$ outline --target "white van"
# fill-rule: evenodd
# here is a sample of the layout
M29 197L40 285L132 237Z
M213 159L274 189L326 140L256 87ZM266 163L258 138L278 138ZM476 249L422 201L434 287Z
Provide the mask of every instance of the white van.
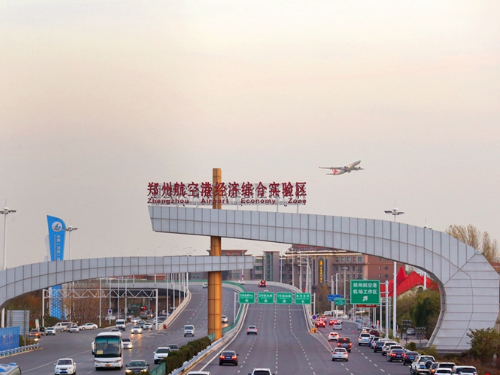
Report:
M126 320L124 319L116 319L115 324L116 327L121 330L125 331L126 329Z
M65 331L69 331L71 326L74 324L71 322L59 322L54 325L54 328L56 332Z
M194 325L185 325L184 328L184 337L191 336L189 337L194 337L195 335L195 329Z

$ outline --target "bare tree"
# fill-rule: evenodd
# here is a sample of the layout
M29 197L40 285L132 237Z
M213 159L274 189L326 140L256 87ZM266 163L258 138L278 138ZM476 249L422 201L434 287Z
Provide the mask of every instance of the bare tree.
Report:
M491 263L498 262L499 258L498 245L497 240L492 240L488 232L483 233L474 226L470 224L468 226L450 225L445 232L455 238L480 251L487 260Z

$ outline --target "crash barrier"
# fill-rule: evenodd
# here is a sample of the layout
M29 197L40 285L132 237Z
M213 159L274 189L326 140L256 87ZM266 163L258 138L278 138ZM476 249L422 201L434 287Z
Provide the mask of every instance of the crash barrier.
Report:
M161 362L157 367L152 370L150 370L149 374L152 375L165 375L166 371L166 364L165 362Z
M223 337L216 341L213 341L211 345L210 345L199 353L189 361L184 363L181 367L171 373L173 375L178 375L186 373L194 366L207 356L213 352L218 350L227 343L240 331L246 315L248 309L248 305L244 304L239 307L237 315L236 321L230 329L228 326L226 330L223 329ZM212 342L215 336L216 335L212 334L208 336ZM242 288L238 284L237 289L238 287L241 292Z
M30 351L36 350L40 348L40 344L36 342L36 344L29 345L12 349L1 351L0 352L0 357L4 357L13 355Z
M190 302L191 298L191 293L188 289L188 292L184 299L181 303L168 317L165 321L160 324L158 324L158 330L167 329L170 324L176 319L188 304Z
M214 342L203 350L190 360L186 362L179 368L173 371L170 375L179 375L187 373L191 368L197 364L207 356L214 352L218 350L232 339L241 329L242 323L246 314L249 305L244 305L239 307L242 312L242 314L240 319L233 328L233 329L229 331L220 339Z

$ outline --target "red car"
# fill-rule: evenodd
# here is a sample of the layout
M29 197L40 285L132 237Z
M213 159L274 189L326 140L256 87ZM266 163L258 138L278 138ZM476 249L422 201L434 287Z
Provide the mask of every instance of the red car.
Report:
M331 319L329 321L329 325L333 325L338 322L336 321L338 320Z
M326 326L326 322L323 320L320 319L316 321L316 327L318 328L322 327L325 328Z
M267 282L264 280L262 280L260 281L258 286L261 287L267 287Z

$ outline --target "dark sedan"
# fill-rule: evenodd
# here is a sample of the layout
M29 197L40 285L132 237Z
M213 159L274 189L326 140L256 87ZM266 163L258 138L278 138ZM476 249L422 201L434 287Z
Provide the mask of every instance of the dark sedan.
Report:
M403 349L391 349L387 354L387 358L386 356L387 361L391 362L394 361L403 361L404 359L404 355L405 353Z
M149 369L150 371L149 365L146 361L142 360L133 360L128 364L126 365L126 369L125 373L128 374L140 374L142 375L149 374Z
M404 353L404 356L402 361L403 365L407 365L412 363L414 360L419 354L418 352L412 351L408 351Z
M222 351L219 357L219 365L224 365L222 364L228 363L233 364L237 366L238 364L238 355L236 352L227 350L226 351Z

